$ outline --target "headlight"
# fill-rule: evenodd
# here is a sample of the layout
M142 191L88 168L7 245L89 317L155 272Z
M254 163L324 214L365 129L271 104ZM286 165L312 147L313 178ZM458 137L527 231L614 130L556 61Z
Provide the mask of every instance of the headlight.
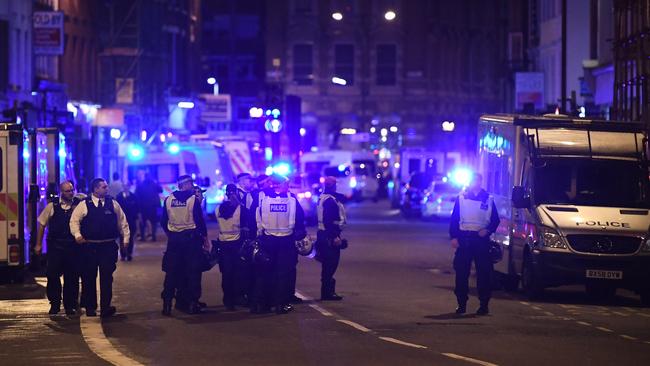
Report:
M650 252L650 236L649 234L643 242L641 249L642 252Z
M542 245L546 247L560 249L567 249L567 245L563 239L556 230L546 227L541 227L540 229L539 240Z

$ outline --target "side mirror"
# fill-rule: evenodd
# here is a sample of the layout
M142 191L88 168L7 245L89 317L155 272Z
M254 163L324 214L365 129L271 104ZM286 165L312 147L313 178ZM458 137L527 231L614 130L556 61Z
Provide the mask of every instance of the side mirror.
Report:
M515 208L530 208L530 197L526 195L526 191L524 187L518 186L514 186L512 190L512 203Z

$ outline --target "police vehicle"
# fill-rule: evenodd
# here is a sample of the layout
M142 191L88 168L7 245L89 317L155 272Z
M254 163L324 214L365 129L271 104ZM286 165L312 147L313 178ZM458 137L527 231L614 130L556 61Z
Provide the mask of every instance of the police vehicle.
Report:
M519 279L524 290L530 297L538 297L546 287L584 283L589 294L596 298L613 296L618 287L636 291L645 305L650 305L650 201L648 171L648 133L645 127L637 123L575 119L564 116L483 115L480 119L478 131L478 171L482 173L484 186L494 197L502 223L492 238L503 246L504 259L494 267L504 276L506 287L517 288Z

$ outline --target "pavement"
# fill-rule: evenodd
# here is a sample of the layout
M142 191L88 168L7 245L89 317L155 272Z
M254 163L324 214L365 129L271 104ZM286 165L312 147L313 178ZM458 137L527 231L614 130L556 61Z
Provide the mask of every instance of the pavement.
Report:
M119 262L115 275L113 304L118 308L118 315L106 320L84 317L48 316L42 277L27 285L0 285L0 359L14 365L66 364L173 365L183 364L206 365L421 365L577 365L646 365L650 364L650 309L641 307L637 296L621 290L609 303L592 303L578 286L548 290L541 301L531 302L518 292L495 291L490 316L480 317L472 313L479 306L474 292L471 296L467 316L456 316L451 261L453 254L448 242L447 223L406 220L385 201L351 204L348 210L350 222L344 233L351 246L343 252L337 277L337 292L345 297L342 302L323 302L316 300L320 293L320 265L312 259L300 257L297 289L306 302L287 315L252 315L245 308L229 313L221 304L220 274L217 267L203 274L203 299L209 306L202 316L174 312L172 317L162 317L160 294L163 276L160 267L165 242L136 243L134 262ZM209 227L212 237L217 233L213 222Z

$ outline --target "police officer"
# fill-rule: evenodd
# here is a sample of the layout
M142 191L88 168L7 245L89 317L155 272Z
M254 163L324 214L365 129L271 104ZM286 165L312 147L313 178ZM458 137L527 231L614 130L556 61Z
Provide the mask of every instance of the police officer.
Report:
M496 231L500 221L493 197L481 188L482 175L474 174L468 187L458 197L453 210L450 223L451 246L456 249L453 265L456 273L455 292L458 301L457 314L462 314L466 312L466 305L468 298L468 282L472 260L475 264L477 277L477 283L480 305L476 313L478 315L486 315L490 312L488 307L491 294L491 277L493 270L493 265L489 252L489 236Z
M84 288L82 295L82 301L86 308L86 316L96 316L97 301L96 286L97 271L99 270L100 280L100 297L101 317L105 318L114 315L117 309L111 305L113 274L116 268L118 245L116 241L121 237L125 246L129 246L130 229L124 213L118 202L107 195L108 185L104 179L96 178L91 182L92 194L78 204L72 213L70 221L70 230L77 243L82 245L82 258L83 262L82 281Z
M317 210L318 221L317 244L317 258L322 262L321 281L321 300L328 300L339 301L344 298L335 292L336 281L333 277L339 263L342 244L341 233L346 221L346 214L342 195L336 192L336 177L329 176L324 179L324 189L319 199Z
M273 305L277 314L285 314L293 309L289 303L291 290L291 272L297 264L297 253L294 241L304 239L306 235L304 224L304 213L297 199L286 190L286 178L279 176L272 176L272 186L259 193L258 203L252 203L256 213L256 228L261 250L268 255L269 263L256 269L255 293L251 313L263 313L268 311L268 305ZM265 289L270 290L270 296L265 296Z
M204 250L210 251L211 246L207 238L207 231L200 202L197 198L191 176L183 175L178 178L178 189L165 199L161 224L168 237L167 249L163 257L162 270L166 272L161 297L163 301L162 315L171 316L172 299L176 297L176 308L191 314L196 314L201 312L199 301L201 294L201 279Z
M126 247L120 245L120 252L121 260L132 261L132 257L134 248L137 225L136 227L139 208L138 201L134 193L131 192L131 183L127 181L123 183L123 191L116 195L116 199L125 213L130 230L129 245Z
M249 215L246 208L240 198L237 185L229 184L226 188L226 199L218 208L216 214L219 226L219 233L218 240L220 248L220 257L219 264L222 275L223 302L227 309L232 311L243 296L243 291L241 280L243 268L243 264L240 258L240 250L244 239L246 239L248 232L248 226L246 221Z
M48 227L47 242L48 246L46 276L47 274L47 296L51 306L49 312L50 316L59 313L61 301L61 288L60 275L64 276L63 293L63 301L66 315L71 316L76 314L79 291L80 268L79 267L80 249L70 231L70 217L80 200L74 197L75 191L72 183L67 181L60 184L60 197L47 204L37 219L39 223L35 252L40 255L45 228Z
M253 201L251 193L253 190L255 184L252 177L250 173L241 173L236 177L237 185L236 185L239 197L239 201L244 204L245 208L250 210Z

